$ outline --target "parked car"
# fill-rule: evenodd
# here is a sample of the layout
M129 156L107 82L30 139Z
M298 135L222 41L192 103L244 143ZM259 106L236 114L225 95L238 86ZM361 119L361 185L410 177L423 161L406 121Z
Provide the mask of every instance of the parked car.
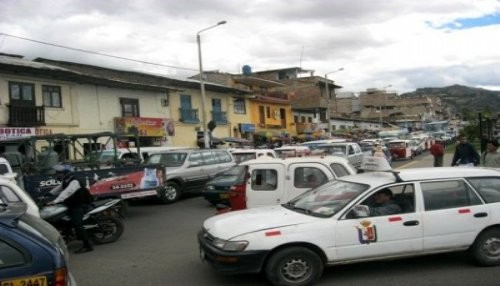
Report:
M465 250L478 265L491 266L500 265L499 247L500 235L500 170L476 168L443 167L437 173L435 168L421 168L401 170L397 172L371 172L338 178L310 191L284 204L225 213L206 219L198 236L201 257L222 273L228 274L245 273L264 273L273 285L312 285L321 277L324 267L358 262L416 256ZM394 201L401 207L392 213L383 215L372 211L375 194L384 189L391 190Z
M213 205L222 204L228 205L230 204L229 200L230 190L232 186L236 184L240 184L244 182L245 176L246 167L242 165L238 165L221 173L217 176L206 183L205 189L203 191L203 195L205 199Z
M330 143L322 144L317 146L317 150L322 150L326 155L339 156L347 159L351 165L352 165L356 168L360 168L364 155L361 148L358 143L350 142L340 142L338 143Z
M42 219L30 215L26 213L26 204L22 203L0 203L0 285L5 286L33 285L44 286L53 285L68 286L77 285L68 268L68 251L65 243L58 231L48 223Z
M183 194L190 193L201 193L204 188L206 183L220 173L225 171L235 166L236 162L228 150L220 149L181 149L151 154L145 164L163 164L166 178L162 179L166 182L160 194L160 199L166 203L172 203L178 200Z

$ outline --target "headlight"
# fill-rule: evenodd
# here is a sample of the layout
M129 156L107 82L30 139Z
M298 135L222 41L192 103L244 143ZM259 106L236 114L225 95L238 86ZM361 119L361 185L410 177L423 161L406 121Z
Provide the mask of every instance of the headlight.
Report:
M248 241L228 241L217 238L216 237L212 243L214 247L227 251L243 251L248 245Z
M208 191L212 191L215 190L215 187L212 185L210 185L206 187L207 192Z

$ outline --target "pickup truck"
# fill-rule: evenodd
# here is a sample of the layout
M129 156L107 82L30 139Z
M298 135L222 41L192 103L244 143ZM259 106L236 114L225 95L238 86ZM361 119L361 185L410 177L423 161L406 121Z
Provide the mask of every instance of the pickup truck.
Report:
M263 206L274 205L284 203L312 188L317 187L331 180L347 175L356 174L355 168L344 158L332 156L313 156L309 157L301 157L281 159L265 157L247 161L239 164L246 167L241 171L246 173L244 181L231 187L229 196L230 202L230 208L224 208L219 205L219 212L223 212L231 210L238 210Z

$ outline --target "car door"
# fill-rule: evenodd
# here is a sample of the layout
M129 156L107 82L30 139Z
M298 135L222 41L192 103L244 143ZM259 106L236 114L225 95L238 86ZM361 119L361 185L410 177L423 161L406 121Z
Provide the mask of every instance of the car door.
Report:
M285 190L285 182L284 178L285 174L285 166L282 164L272 163L270 164L257 164L249 166L249 171L250 177L246 183L246 202L247 208L252 208L262 206L276 205L283 203L283 198Z
M331 250L334 257L340 261L345 261L390 256L405 255L419 252L423 250L422 233L421 212L414 202L418 200L418 195L415 191L414 184L407 184L396 184L388 186L395 195L393 196L405 194L410 198L412 206L404 209L400 213L396 214L379 216L371 216L360 218L355 218L351 217L352 212L348 211L339 219L335 228L335 241L334 246L335 250ZM372 192L366 197L356 204L370 204L374 193L380 189L370 191Z
M490 223L490 213L486 205L484 205L478 196L472 189L464 179L454 179L426 182L420 182L419 187L422 193L423 203L425 210L423 217L424 233L424 250L435 250L460 247L466 247L472 244L479 232Z
M182 175L185 181L185 185L187 190L199 189L203 187L205 183L209 180L208 169L204 161L204 157L201 151L192 151L189 155L186 161L186 167Z

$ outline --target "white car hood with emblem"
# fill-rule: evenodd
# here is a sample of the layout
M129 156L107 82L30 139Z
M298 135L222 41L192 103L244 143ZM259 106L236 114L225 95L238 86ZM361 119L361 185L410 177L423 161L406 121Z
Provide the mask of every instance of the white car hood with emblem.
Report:
M319 218L289 210L279 205L275 206L262 207L230 212L214 216L205 220L203 226L213 236L223 239L229 239L240 235L268 229L276 229L281 227L302 224L317 221Z

